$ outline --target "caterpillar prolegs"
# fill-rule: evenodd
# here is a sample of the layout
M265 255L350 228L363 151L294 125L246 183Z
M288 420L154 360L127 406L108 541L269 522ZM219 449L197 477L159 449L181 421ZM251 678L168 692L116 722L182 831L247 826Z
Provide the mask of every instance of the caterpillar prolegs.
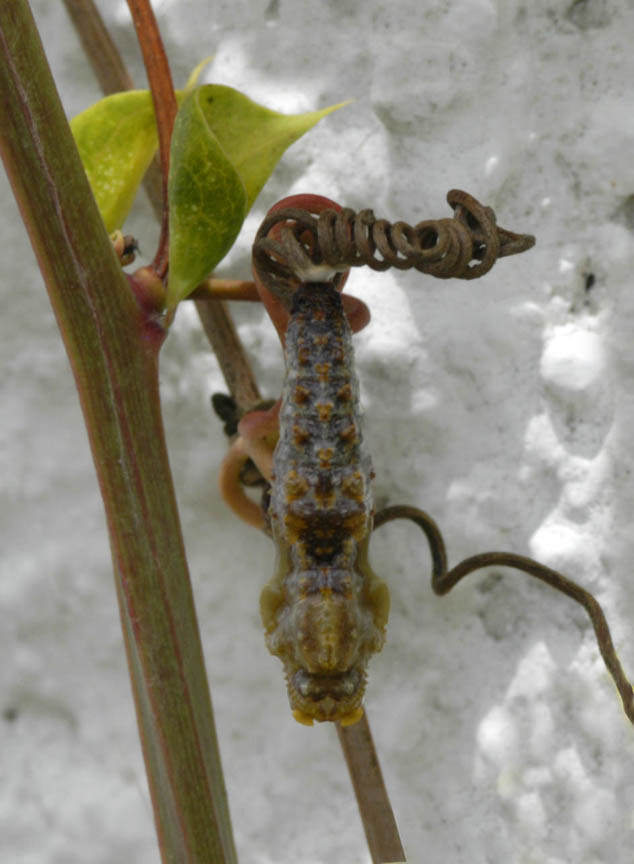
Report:
M371 461L363 446L357 380L354 372L351 334L340 295L331 282L301 282L292 297L286 340L286 375L279 414L279 439L274 452L269 518L278 556L274 574L261 593L261 612L269 650L283 661L293 715L301 722L336 720L349 724L360 718L369 657L383 647L390 598L386 584L373 573L366 557L372 526Z

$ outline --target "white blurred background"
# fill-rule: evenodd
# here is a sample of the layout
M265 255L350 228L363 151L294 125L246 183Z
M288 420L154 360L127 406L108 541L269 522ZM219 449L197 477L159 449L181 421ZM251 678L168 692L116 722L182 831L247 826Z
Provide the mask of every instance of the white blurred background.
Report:
M266 209L280 197L307 190L410 223L451 214L444 198L449 188L464 188L495 209L500 225L538 236L532 252L502 261L482 281L445 283L414 273L353 273L347 289L369 303L373 322L355 339L368 442L374 457L376 504L412 503L432 513L444 531L451 561L494 548L529 554L577 579L603 601L623 665L634 675L634 588L632 578L634 495L634 278L634 3L630 0L364 0L195 0L154 3L178 87L202 58L214 54L204 80L235 86L275 110L296 112L354 99L292 147L264 190L220 273L248 279L250 241ZM634 826L634 735L601 662L586 614L567 599L518 573L474 575L445 599L431 594L426 545L415 527L397 523L377 531L371 547L374 569L389 580L393 604L386 648L371 664L366 706L410 864L623 864L630 861ZM2 259L0 483L3 553L0 574L0 859L8 864L151 864L158 855L120 632L103 512L73 381L48 300L4 173L0 172ZM302 728L290 717L280 663L265 650L258 610L258 595L274 564L271 542L228 514L215 488L226 443L208 398L225 387L192 308L184 303L162 354L161 375L167 432L206 656L239 856L241 864L366 864L370 859L333 727ZM69 117L101 97L61 2L32 0L33 10ZM264 394L279 395L284 365L274 331L260 307L240 305L234 313ZM146 83L125 2L98 4L139 87ZM147 204L141 199L126 225L149 259L158 234Z

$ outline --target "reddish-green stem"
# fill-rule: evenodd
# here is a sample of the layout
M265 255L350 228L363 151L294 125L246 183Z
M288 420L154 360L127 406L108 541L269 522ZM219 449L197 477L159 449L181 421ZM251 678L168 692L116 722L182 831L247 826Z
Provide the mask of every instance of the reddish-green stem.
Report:
M206 676L163 431L158 392L157 355L164 334L159 324L148 317L138 305L121 270L95 205L26 0L3 2L0 29L0 150L43 274L75 376L106 511L125 642L163 862L235 862L235 856Z
M158 26L149 0L127 0L142 53L154 104L159 138L159 151L162 177L163 207L159 245L152 265L159 278L164 279L167 273L168 261L169 228L168 219L168 180L171 138L177 106L170 69Z

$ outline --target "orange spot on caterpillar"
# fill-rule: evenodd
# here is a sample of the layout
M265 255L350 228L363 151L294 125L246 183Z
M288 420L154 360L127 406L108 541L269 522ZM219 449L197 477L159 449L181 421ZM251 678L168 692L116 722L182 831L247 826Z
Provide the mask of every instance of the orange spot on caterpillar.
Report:
M320 422L329 422L334 406L332 402L328 402L324 403L318 403L315 405L319 418Z
M344 442L348 444L358 443L359 439L356 427L354 423L353 423L338 432L339 438Z
M337 398L344 402L350 402L353 396L352 391L350 384L344 384L337 392Z
M294 443L298 446L305 444L309 440L310 436L309 432L304 428L295 423L292 430L293 432L293 437Z
M289 543L295 543L305 537L307 532L307 527L306 520L292 511L286 513L284 520L284 527L285 525L287 539Z
M307 480L299 475L296 471L293 470L289 472L286 480L285 491L287 499L292 501L305 495L309 488Z
M302 404L306 402L310 397L310 392L306 388L301 385L296 385L293 395L293 401L297 404Z
M330 362L324 362L322 363L316 363L314 367L316 372L318 375L321 382L328 383L331 366Z
M345 532L359 542L365 537L367 529L366 527L367 519L365 512L361 511L348 517L344 520L343 525Z
M320 468L327 470L331 468L331 461L334 454L334 449L331 447L327 447L325 448L320 448L317 452L318 459L320 460Z
M354 500L361 501L363 500L364 490L364 484L362 475L358 470L353 473L343 478L341 485L341 490L343 495Z

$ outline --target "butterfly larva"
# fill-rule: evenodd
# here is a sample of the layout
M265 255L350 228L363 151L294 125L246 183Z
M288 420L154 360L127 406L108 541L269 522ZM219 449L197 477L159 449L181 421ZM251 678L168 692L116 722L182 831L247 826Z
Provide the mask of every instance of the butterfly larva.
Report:
M357 381L354 372L350 329L344 313L341 297L331 283L301 283L293 296L286 338L286 374L279 417L280 437L273 456L273 472L269 516L277 553L276 570L261 594L261 610L269 651L283 660L293 715L301 722L337 720L350 723L360 718L369 656L383 647L390 598L386 584L373 573L367 561L367 548L372 527L371 464L362 444Z

